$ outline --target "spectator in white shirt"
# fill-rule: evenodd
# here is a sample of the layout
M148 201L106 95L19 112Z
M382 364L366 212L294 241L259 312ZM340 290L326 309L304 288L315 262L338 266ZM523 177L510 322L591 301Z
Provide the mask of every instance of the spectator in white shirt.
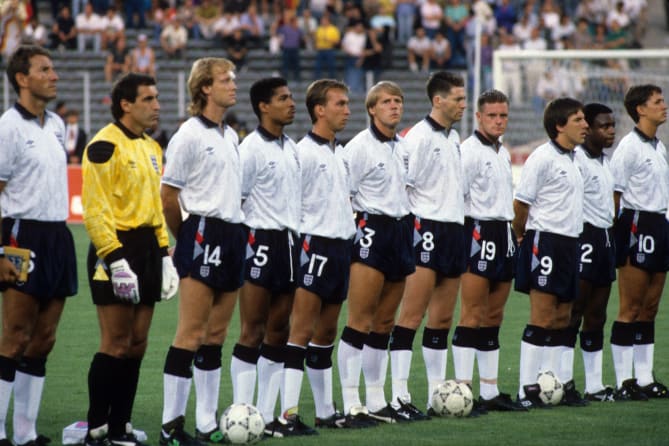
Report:
M160 39L161 46L164 52L170 57L175 57L180 58L186 46L188 38L188 34L186 29L175 16L167 17L167 23L161 32Z
M426 30L421 27L416 29L415 35L410 38L407 47L407 55L410 68L412 72L418 72L418 62L420 62L423 71L427 72L429 68L431 47L432 47L432 41L426 34Z
M84 8L84 12L78 14L75 21L75 25L77 33L78 51L83 52L90 41L93 45L93 49L96 53L100 53L101 42L102 23L100 17L93 12L93 8L91 4L87 3Z

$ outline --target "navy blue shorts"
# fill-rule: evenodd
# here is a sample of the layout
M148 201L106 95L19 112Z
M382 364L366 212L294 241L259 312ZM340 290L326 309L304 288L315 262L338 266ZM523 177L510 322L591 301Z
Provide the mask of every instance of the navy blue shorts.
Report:
M517 250L517 243L509 222L497 220L489 221L477 220L467 217L465 221L465 245L468 246L467 268L469 272L486 278L492 281L511 281L514 276L515 258Z
M157 241L154 228L138 228L128 231L117 231L117 236L123 247L124 256L133 272L137 275L140 295L140 303L152 307L156 302L161 300L162 262L163 255ZM94 305L105 305L123 303L127 303L114 295L109 268L103 260L98 258L95 247L91 244L88 251L87 266L88 277Z
M465 271L466 265L464 226L456 223L441 222L414 217L414 235L413 240L416 265L434 270L439 276L454 278L458 277Z
M580 253L578 239L546 232L537 232L533 230L528 230L525 235L519 249L516 272L515 289L520 292L527 293L532 289L557 296L559 302L571 302L577 297L579 277L578 273Z
M413 248L413 215L408 215L399 219L382 215L374 215L363 212L356 214L357 231L355 237L352 255L352 262L359 262L378 270L384 274L386 281L400 281L415 271L415 262Z
M216 291L228 292L237 290L243 284L243 277L245 242L247 238L247 228L241 224L234 224L215 218L191 215L181 225L174 254L174 262L180 278L190 277L203 283Z
M248 240L246 246L244 280L267 289L273 294L292 293L297 285L298 261L299 248L297 236L289 230L276 230L248 229Z
M611 284L616 278L615 242L612 228L606 229L596 227L588 223L584 223L584 227L579 239L580 249L580 256L579 271L580 279L589 282L598 287L607 286Z
M323 302L335 304L343 302L346 298L349 282L352 245L352 240L333 239L309 235L302 235L300 246L300 265L298 277L298 286L319 296Z
M624 209L614 226L616 250L616 265L620 267L626 265L628 258L631 265L649 272L665 272L669 270L669 224L663 214L654 213Z
M5 245L31 250L28 280L23 283L0 283L0 290L11 288L35 297L40 301L47 301L52 298L62 298L76 295L78 291L77 264L74 242L72 235L65 222L48 222L2 218L2 240Z

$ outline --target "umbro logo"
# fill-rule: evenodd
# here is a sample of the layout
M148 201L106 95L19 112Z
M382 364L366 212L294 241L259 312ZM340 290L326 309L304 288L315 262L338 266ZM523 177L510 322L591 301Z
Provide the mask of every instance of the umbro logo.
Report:
M207 154L212 155L214 152L214 147L210 146L208 147L206 147L205 152L206 150Z
M277 164L277 162L275 161L270 161L268 164L269 168L271 169L275 169Z
M377 167L381 170L385 170L385 164L383 162L379 162L381 163L378 163Z
M325 164L321 164L318 166L320 171L326 171L327 169L327 165Z

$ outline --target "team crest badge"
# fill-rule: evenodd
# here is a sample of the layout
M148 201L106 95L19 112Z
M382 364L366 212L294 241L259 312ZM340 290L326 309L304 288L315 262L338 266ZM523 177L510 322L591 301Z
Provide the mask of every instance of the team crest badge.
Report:
M250 277L256 279L260 277L261 270L257 267L252 267L250 271Z
M645 261L645 254L643 253L637 253L636 258L637 262L640 263L644 263Z
M422 251L420 257L422 263L428 263L430 259L430 253L428 252Z
M487 269L487 261L483 260L479 260L477 266L479 271L486 271Z
M547 282L547 277L542 275L538 277L538 285L542 287L546 286Z
M151 162L153 167L157 174L158 173L160 176L160 168L159 170L157 159L155 155L150 155Z
M313 275L309 274L308 274L304 276L304 284L305 286L309 286L312 285L313 281Z
M369 254L369 249L367 248L361 248L360 251L359 256L360 254L360 258L364 259L368 258Z
M200 276L204 278L204 277L208 277L210 273L210 267L205 265L201 265L203 266L200 266Z

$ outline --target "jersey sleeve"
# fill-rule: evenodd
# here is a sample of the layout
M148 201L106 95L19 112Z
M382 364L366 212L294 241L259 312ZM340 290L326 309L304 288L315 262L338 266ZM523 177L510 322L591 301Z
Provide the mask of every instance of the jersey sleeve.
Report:
M421 174L425 164L425 150L423 150L423 139L415 132L410 131L407 135L405 139L407 166L407 186L413 188L416 186L416 182L421 178Z
M629 179L635 163L635 158L628 155L632 151L626 150L626 146L620 146L613 153L609 166L614 182L614 191L624 193L627 189Z
M479 160L476 156L476 151L473 147L465 146L461 146L461 170L462 178L463 196L467 198L470 194L471 186L477 176L480 172Z
M348 175L350 196L353 196L357 194L360 183L364 177L367 169L366 151L355 144L348 143L341 152L342 160L345 166Z
M242 167L242 200L245 200L249 195L255 184L258 172L258 159L259 153L247 145L243 143L239 147L240 160Z
M521 172L521 178L515 195L515 199L524 203L531 205L535 202L540 185L540 182L544 176L545 166L546 161L539 156L536 156L537 152L535 151L527 160Z
M3 126L0 130L0 181L7 182L11 177L16 163L18 152L18 145L14 134L14 130L10 129L9 126Z
M112 207L111 199L114 189L115 145L111 142L98 140L91 143L85 150L82 166L82 200L84 225L95 248L98 257L112 261L122 257L122 245L117 236Z
M193 151L190 146L190 142L181 132L177 132L169 142L166 151L166 157L165 168L161 182L168 185L182 190L186 185L188 181L188 173L192 171L192 155Z

